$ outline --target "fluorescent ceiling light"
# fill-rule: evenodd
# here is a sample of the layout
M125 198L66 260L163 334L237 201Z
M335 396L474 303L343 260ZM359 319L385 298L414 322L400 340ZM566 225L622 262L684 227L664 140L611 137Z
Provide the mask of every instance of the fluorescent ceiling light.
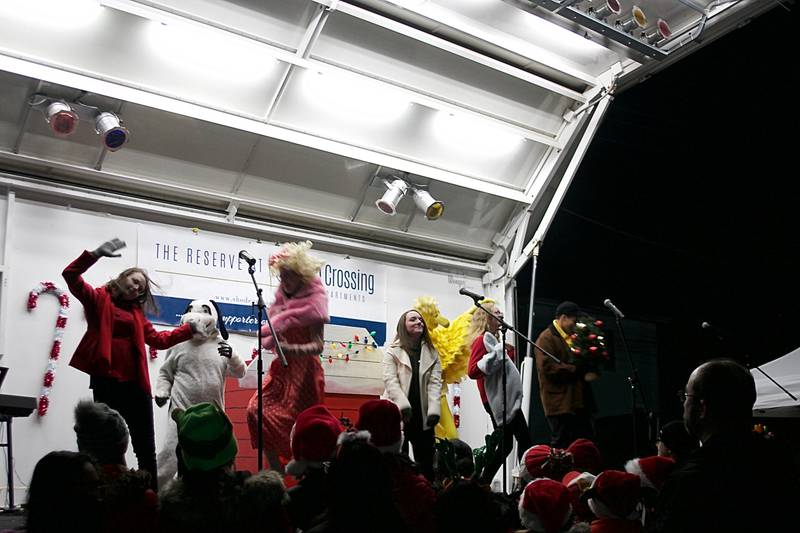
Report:
M92 23L103 11L98 0L1 0L0 5L0 17L23 20L28 24L45 26L51 31L61 31L68 32ZM7 20L4 24L8 24Z
M210 28L171 20L167 23L152 21L148 26L148 41L155 54L178 69L199 71L210 77L224 77L232 84L246 85L259 82L269 77L279 65L269 47L252 40Z
M490 121L470 116L453 114L441 111L436 113L433 122L433 130L437 139L455 152L462 152L474 157L478 154L484 154L488 157L507 154L518 150L523 144L523 137L510 133L507 129L497 125Z
M373 124L396 121L408 112L411 102L405 93L385 83L371 80L363 76L330 70L320 71L305 70L297 73L302 89L303 96L308 106L319 110L321 114L339 116L348 123Z

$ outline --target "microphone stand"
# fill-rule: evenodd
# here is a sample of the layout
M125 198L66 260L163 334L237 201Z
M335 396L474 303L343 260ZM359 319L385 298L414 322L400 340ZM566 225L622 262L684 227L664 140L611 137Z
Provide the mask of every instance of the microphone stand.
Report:
M263 398L262 394L263 380L262 337L261 327L262 321L265 317L271 332L276 348L277 353L283 367L286 368L288 364L277 336L272 324L263 299L263 292L261 287L259 287L255 279L255 262L249 263L248 271L250 275L257 294L258 317L257 330L258 347L257 358L258 401L257 416L258 432L257 437L258 463L258 469L260 472L263 468L264 445L263 438ZM270 465L274 468L276 465Z
M528 343L535 348L539 350L557 363L561 363L560 359L542 348L518 330L503 320L498 319L481 304L479 298L473 298L474 305L481 309L500 323L501 341L503 348L503 353L505 358L505 342L507 330L511 330ZM506 493L507 487L507 463L505 449L505 432L508 430L507 425L507 396L506 392L507 382L506 366L503 360L502 371L503 409L502 419L501 453L503 458L502 467L502 484L504 493Z
M633 451L635 457L639 457L638 450L638 440L636 414L636 408L637 390L647 414L648 424L648 439L652 440L650 434L650 430L652 425L651 421L653 414L650 409L643 391L640 380L638 370L634 363L627 341L622 323L622 317L614 312L617 325L630 366L631 370L630 374L627 379L630 385L631 390L632 408Z

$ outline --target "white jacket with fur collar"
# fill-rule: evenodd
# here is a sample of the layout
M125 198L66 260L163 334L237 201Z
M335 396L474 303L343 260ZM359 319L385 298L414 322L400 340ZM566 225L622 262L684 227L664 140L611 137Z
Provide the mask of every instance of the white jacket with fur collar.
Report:
M386 388L383 397L395 403L401 411L412 408L408 397L413 373L410 358L398 341L394 341L385 350L383 361L383 380ZM419 370L421 410L423 414L423 429L427 430L427 416L434 415L441 416L441 404L440 400L442 387L441 369L438 352L423 342L420 354L420 366Z

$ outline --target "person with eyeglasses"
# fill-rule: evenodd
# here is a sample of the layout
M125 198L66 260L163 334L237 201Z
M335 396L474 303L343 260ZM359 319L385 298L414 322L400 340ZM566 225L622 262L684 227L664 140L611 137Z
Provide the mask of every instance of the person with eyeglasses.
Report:
M702 364L693 371L684 390L678 393L684 408L683 423L689 435L703 443L667 479L659 497L652 530L657 532L780 531L795 520L792 506L800 494L797 472L788 455L778 444L753 433L752 409L756 399L755 383L750 371L738 363L728 359L717 359Z

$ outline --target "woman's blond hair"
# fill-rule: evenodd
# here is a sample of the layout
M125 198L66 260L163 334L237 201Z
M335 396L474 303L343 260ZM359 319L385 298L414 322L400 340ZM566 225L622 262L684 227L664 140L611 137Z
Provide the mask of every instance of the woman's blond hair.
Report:
M472 315L468 331L466 336L467 346L471 346L474 341L478 336L482 336L489 328L490 321L493 316L489 314L494 312L496 308L495 302L490 300L481 302L481 303L488 313L480 308L476 308Z
M306 282L312 279L316 276L324 262L324 261L309 254L308 251L313 245L311 241L294 242L284 243L279 250L270 256L269 261L269 267L273 273L279 274L281 268L285 268L298 274Z

